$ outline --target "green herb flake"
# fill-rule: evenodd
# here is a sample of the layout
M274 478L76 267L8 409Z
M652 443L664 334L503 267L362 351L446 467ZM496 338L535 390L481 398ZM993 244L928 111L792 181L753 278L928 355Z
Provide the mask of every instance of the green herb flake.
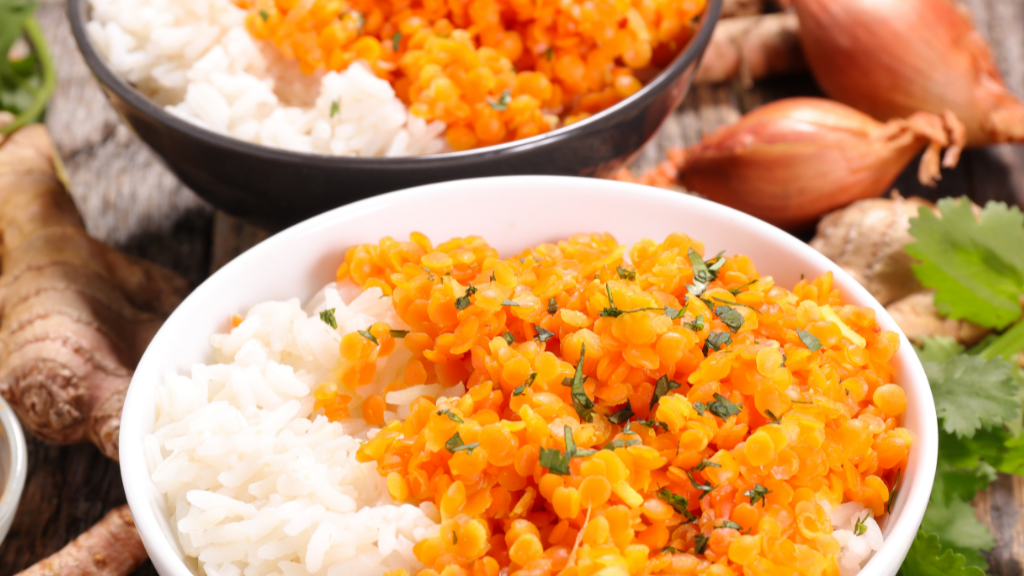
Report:
M583 343L581 346L580 357L573 377L571 383L571 396L574 408L577 413L582 420L588 423L592 423L595 404L589 397L586 392L584 387L584 383L586 379L583 375L583 369L586 347Z
M674 308L669 306L665 306L664 311L665 315L669 317L670 319L674 320L679 318L682 316L683 310Z
M696 489L702 491L700 498L702 498L714 490L715 487L708 482L702 484L696 481L692 474L691 470L685 470L685 472L690 481L691 485Z
M620 425L628 421L634 414L630 404L627 402L624 407L606 417L608 421L614 424L618 424Z
M478 291L476 287L475 287L470 284L466 289L464 295L456 299L455 304L456 309L461 311L467 308L470 304L470 297Z
M762 485L755 483L751 489L744 492L743 495L750 499L750 505L756 505L759 500L764 508L766 496L772 492Z
M547 310L548 314L555 314L558 310L558 304L556 299L553 297L548 300Z
M505 340L507 344L511 345L515 342L515 338L512 334L511 332L507 331L503 334L503 339Z
M613 450L621 448L627 448L631 446L641 445L642 441L638 439L616 439L611 441L603 447L606 450Z
M750 286L758 281L758 279L754 279L736 288L727 290L734 295L738 295L742 292L742 288L745 288Z
M855 536L860 536L866 533L867 527L865 523L870 515L870 511L864 514L866 515L862 518L859 518L856 520L853 532Z
M720 418L724 423L728 418L739 414L742 405L738 405L732 402L725 397L718 393L714 393L715 400L708 405L708 409L711 413Z
M657 497L671 506L675 511L685 517L688 523L692 522L697 519L689 510L688 500L684 497L673 493L666 488L662 488L656 493Z
M667 424L663 422L657 421L653 419L645 420L638 419L636 423L652 428L661 427L667 432L669 429Z
M335 308L330 308L319 313L320 320L328 325L333 329L337 329L338 325L335 316Z
M399 330L391 329L388 334L393 338L405 338L411 332L408 330Z
M637 274L635 270L629 270L624 268L620 266L616 266L616 270L620 279L632 281L636 281Z
M736 333L742 326L744 322L742 315L732 307L724 305L715 306L715 314L728 326L732 333Z
M524 394L526 389L532 386L537 376L537 373L531 373L525 382L521 385L516 387L513 391L513 396L518 396Z
M265 10L261 10L260 9L259 14L260 17L263 22L267 22L269 18L269 13Z
M436 413L439 415L445 415L451 420L458 423L464 423L463 419L462 419L456 414L451 411L452 410L441 410Z
M502 91L497 100L488 100L488 103L493 110L501 112L506 111L511 100L511 91L507 89Z
M534 328L537 333L535 337L539 342L546 342L556 335L552 332L539 325L535 325Z
M811 352L817 351L821 349L822 345L819 339L811 333L798 328L797 331L799 338Z
M519 304L514 301L510 299L505 299L501 302L501 306L505 306L520 307L520 304Z
M671 546L666 546L662 549L661 553L664 554L674 554L679 553L677 549Z
M717 468L721 468L721 465L718 464L709 460L703 459L698 465L693 468L694 471L702 471L709 467Z
M688 250L688 259L690 260L693 270L693 283L686 286L688 293L696 297L700 297L706 289L708 284L715 280L717 276L717 271L724 265L725 259L721 257L724 252L720 252L716 257L709 261L703 260L699 254L690 247ZM712 262L711 266L707 262Z
M391 40L392 42L393 52L398 52L402 38L402 33L399 31L392 36Z
M702 416L707 411L708 407L704 402L695 402L692 407L697 411L698 415Z
M554 55L553 51L553 47L549 46L543 53L546 58L549 62L553 60Z
M781 418L776 416L770 409L766 409L764 414L769 420L769 424L778 424L781 422Z
M360 330L356 331L362 336L376 345L380 345L378 339L367 330Z
M712 331L709 334L705 343L705 347L704 351L706 355L708 349L716 351L720 351L725 346L732 342L731 335L727 332L721 332Z
M329 118L333 119L336 115L340 113L340 100L335 100L331 102Z
M672 390L680 388L681 384L668 379L667 375L662 375L657 381L655 386L650 404L650 409L653 410L663 396L667 394Z
M685 323L684 322L683 326L695 332L700 332L705 328L705 324L704 320L703 315L698 315L693 322Z
M700 533L695 535L695 553L702 556L705 552L708 544L709 538L708 536L702 533Z
M445 447L449 452L453 454L459 451L466 451L471 455L473 450L479 446L479 442L469 443L471 444L465 444L461 438L458 432L457 432L446 442Z
M737 530L742 532L742 526L737 523L730 520L725 520L719 525L714 527L714 529L721 529L725 528Z

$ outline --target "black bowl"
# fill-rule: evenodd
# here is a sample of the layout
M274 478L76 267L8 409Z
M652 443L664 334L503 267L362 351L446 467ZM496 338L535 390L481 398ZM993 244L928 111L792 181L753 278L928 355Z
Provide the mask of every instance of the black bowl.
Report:
M298 153L252 144L197 127L168 113L112 72L89 41L85 28L89 0L69 0L68 14L75 39L86 61L118 114L164 161L183 182L220 209L270 230L282 228L337 206L385 192L439 181L513 174L535 174L607 176L628 163L684 98L719 15L723 0L709 0L696 35L668 67L633 96L580 122L534 137L480 149L418 157L392 158L351 158Z

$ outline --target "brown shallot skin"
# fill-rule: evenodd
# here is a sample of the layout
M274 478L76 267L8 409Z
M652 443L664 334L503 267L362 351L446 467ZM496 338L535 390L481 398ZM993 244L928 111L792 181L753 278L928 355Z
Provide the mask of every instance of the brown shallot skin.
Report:
M974 26L964 8L952 0L793 0L800 23L799 35L807 61L819 85L829 96L881 120L906 117L919 111L941 114L948 109L965 124L968 145L979 146L1008 141L1024 142L1024 104L1008 91L996 66L990 46Z
M940 177L940 166L953 167L958 160L963 134L962 126L950 115L916 114L907 119L883 123L840 103L818 98L792 98L773 102L747 114L736 123L720 129L695 146L688 149L678 159L678 179L687 189L785 228L798 229L808 226L828 212L858 200L882 195L914 156L924 150L919 170L919 180L930 186Z
M58 443L94 442L107 457L117 460L119 427L124 398L135 366L156 330L188 292L187 283L175 274L112 249L89 236L74 204L57 175L52 144L43 125L30 125L0 140L0 258L3 264L0 279L0 392L15 410L26 429L45 440Z
M109 512L103 519L55 554L21 572L16 576L126 576L136 570L148 557L127 505L124 505Z

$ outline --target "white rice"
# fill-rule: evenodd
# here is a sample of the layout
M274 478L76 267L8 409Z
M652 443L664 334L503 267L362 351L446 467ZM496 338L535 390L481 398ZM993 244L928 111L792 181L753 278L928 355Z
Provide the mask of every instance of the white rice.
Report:
M86 29L93 44L114 71L168 111L206 129L252 143L300 152L342 156L405 156L437 153L447 150L443 122L428 123L409 113L388 82L374 76L364 64L357 63L340 73L303 75L294 61L285 61L273 46L254 40L244 28L245 11L228 0L90 0L92 12Z
M341 424L313 414L312 389L328 379L339 357L340 336L382 320L397 329L406 328L378 287L361 293L354 285L328 285L303 311L297 299L258 304L231 333L211 336L214 364L193 366L190 377L169 373L158 390L156 431L145 440L148 465L158 491L165 496L171 525L186 556L195 559L199 573L211 576L315 575L328 576L379 576L386 570L423 568L412 552L415 541L438 534L439 513L431 502L418 506L394 503L374 463L358 463L354 457L361 441L376 434L361 418L361 397L351 403L353 418ZM380 394L385 383L395 380L411 356L401 345L389 358L379 360L377 381L359 389L361 395ZM425 385L408 394L438 396L463 395L463 385L445 389ZM319 311L334 307L338 330L333 330L319 318ZM409 410L392 406L385 416L390 420ZM387 401L408 402L402 394L392 392Z

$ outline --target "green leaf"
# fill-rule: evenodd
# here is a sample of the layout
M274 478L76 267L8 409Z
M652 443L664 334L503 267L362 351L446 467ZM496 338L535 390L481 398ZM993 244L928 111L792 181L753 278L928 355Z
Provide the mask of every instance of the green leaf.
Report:
M705 553L709 539L709 537L703 533L699 533L695 535L695 554L701 555Z
M362 336L376 345L379 345L379 342L377 338L367 330L358 330L357 332Z
M580 357L573 377L571 383L571 396L573 404L575 410L582 420L589 423L593 423L593 414L595 406L594 402L590 399L585 390L584 383L586 379L583 375L582 371L585 357L585 344L581 345Z
M407 336L410 332L409 330L399 330L391 329L388 334L393 338L403 338Z
M445 415L451 420L458 423L465 423L458 415L454 413L450 410L441 410L436 413L439 415Z
M714 529L718 529L727 528L742 531L743 527L737 523L730 520L725 520L719 525L714 527Z
M689 511L688 504L688 500L684 497L676 494L665 488L661 488L656 494L658 498L664 501L668 504L678 513L684 516L688 522L696 521L696 517Z
M925 532L937 535L942 546L965 556L969 565L978 565L981 561L983 569L987 569L987 564L979 552L991 550L995 544L994 537L984 525L978 521L970 503L955 498L944 506L931 501L922 520L920 529Z
M772 492L772 491L761 485L755 483L751 489L743 493L743 496L749 497L751 505L756 505L759 500L762 504L762 506L765 506L765 497Z
M798 328L797 333L799 338L811 352L818 351L822 346L822 345L819 339L811 333Z
M553 297L548 300L547 313L554 315L558 310L558 304L556 299Z
M470 297L477 292L477 288L469 284L463 296L457 298L455 302L455 306L457 310L463 310L467 308L470 304Z
M391 39L392 42L393 52L398 52L402 38L402 33L399 31L395 32Z
M520 307L520 305L516 302L510 299L504 299L500 305L505 306Z
M708 336L705 345L705 354L707 354L707 349L709 348L718 352L723 347L731 343L731 335L727 332L719 332L711 331Z
M620 278L626 280L632 281L636 280L636 270L631 270L625 269L620 266L615 267L619 277Z
M505 340L507 344L511 345L515 342L515 338L512 334L511 332L507 331L503 334L503 339Z
M981 357L964 354L949 355L949 346L939 350L930 350L926 342L922 363L932 389L937 413L946 432L962 437L972 437L978 429L1001 425L1017 418L1020 411L1019 386L1013 364L1001 359L987 360ZM942 361L927 360L946 354L948 358Z
M337 329L338 325L335 316L335 308L331 308L320 312L319 314L319 318L333 329Z
M525 382L521 385L516 387L513 391L512 396L518 396L523 394L527 388L531 387L537 377L537 373L531 373Z
M552 448L551 449L541 447L540 452L539 461L540 465L548 469L550 473L558 475L570 475L569 465L570 456L556 449Z
M705 325L703 315L698 315L693 322L685 323L684 322L683 326L695 332L698 332L704 329Z
M728 326L732 333L736 333L742 326L744 322L742 315L737 311L729 306L723 305L715 306L715 314Z
M542 342L546 342L556 335L552 332L539 325L534 326L534 328L537 333L535 337L538 341Z
M971 566L965 566L966 562L964 556L942 546L937 535L919 531L899 572L899 576L985 576L984 572L979 568Z
M663 396L667 394L672 390L680 388L682 385L674 381L669 380L667 376L663 374L657 381L655 386L650 404L650 409L653 410Z
M1024 290L1024 216L1018 208L990 201L976 219L969 199L941 199L938 203L941 218L927 208L921 208L917 217L910 220L910 234L918 240L906 246L906 252L921 262L913 267L914 273L924 286L936 290L935 305L941 314L949 318L967 320L986 327L1002 329L1022 316L1020 298Z
M740 414L740 406L732 402L725 397L718 393L714 393L715 400L708 405L708 410L724 422L730 417Z
M509 103L511 99L511 91L507 89L500 94L499 98L495 101L488 101L489 106L496 111L503 111L507 110Z
M471 444L465 444L461 438L460 434L457 432L446 442L445 447L449 452L453 454L459 451L466 451L470 454L479 446L479 442L469 443Z
M630 404L627 402L624 407L608 416L607 418L609 422L620 425L628 421L634 414Z

